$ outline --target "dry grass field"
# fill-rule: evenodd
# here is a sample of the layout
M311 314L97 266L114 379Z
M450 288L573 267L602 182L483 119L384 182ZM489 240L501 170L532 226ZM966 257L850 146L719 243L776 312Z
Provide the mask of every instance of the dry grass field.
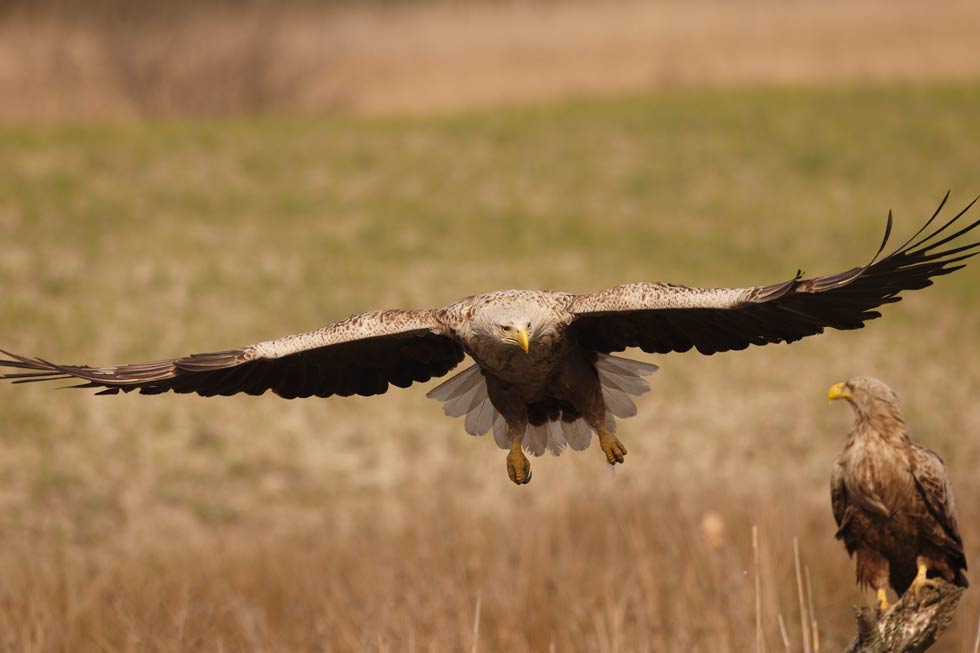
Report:
M751 527L760 529L763 620L767 651L783 650L779 620L797 651L801 637L792 554L795 535L809 574L822 651L841 650L853 632L851 605L871 600L853 586L853 565L835 541L828 495L829 468L852 418L847 408L824 401L827 386L856 374L877 374L900 391L916 438L944 455L953 479L972 569L980 571L980 402L979 312L980 268L976 264L891 307L866 329L713 357L690 354L651 358L662 365L636 417L620 426L631 455L612 477L598 450L534 459L534 482L517 488L506 479L503 455L489 440L471 438L423 394L433 383L373 398L284 401L276 397L100 396L36 386L0 387L0 649L14 651L750 651L756 645ZM512 286L588 291L635 279L706 285L745 285L843 269L864 262L876 249L888 208L896 209L897 238L912 233L950 187L952 208L964 206L980 189L980 85L960 84L847 89L675 90L640 96L418 118L273 118L0 129L0 347L66 362L113 364L223 348L308 329L368 308L442 305L465 294ZM972 590L938 652L972 652L980 601Z
M315 114L337 110L389 114L417 113L622 93L660 88L785 83L853 83L976 79L980 72L980 8L974 0L945 0L939 4L910 0L826 0L819 2L775 0L505 0L501 1L331 0L133 2L125 0L9 0L0 7L0 121L131 119L148 116L211 115L258 112Z

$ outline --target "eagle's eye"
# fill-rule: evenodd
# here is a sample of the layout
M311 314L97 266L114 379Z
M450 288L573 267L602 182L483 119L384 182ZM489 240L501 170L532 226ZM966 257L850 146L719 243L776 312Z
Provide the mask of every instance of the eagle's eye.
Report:
M505 333L509 333L513 331L513 327L509 325L500 325L500 327Z

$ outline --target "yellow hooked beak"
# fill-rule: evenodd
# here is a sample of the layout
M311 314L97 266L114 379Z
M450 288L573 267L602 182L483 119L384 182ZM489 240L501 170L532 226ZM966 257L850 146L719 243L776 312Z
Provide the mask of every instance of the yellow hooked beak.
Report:
M853 397L852 394L844 389L844 383L839 383L829 388L827 395L828 400L844 399Z
M529 336L527 330L523 328L518 328L514 340L522 349L527 354L529 350Z

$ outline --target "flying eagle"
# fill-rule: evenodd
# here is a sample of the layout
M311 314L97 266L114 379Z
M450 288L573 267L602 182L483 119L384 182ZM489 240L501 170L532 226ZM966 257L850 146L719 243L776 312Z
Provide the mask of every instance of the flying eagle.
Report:
M963 572L968 568L959 531L952 489L941 459L936 453L911 441L896 393L879 379L858 377L829 388L828 399L846 399L855 412L855 423L845 442L843 451L834 463L831 482L832 509L838 526L836 537L842 539L849 554L856 557L857 583L875 589L882 613L889 608L885 588L889 584L899 596L911 589L916 596L922 587L936 584L936 575L963 588L969 584Z
M932 217L908 242L878 261L893 226L890 213L882 245L870 264L835 274L805 280L800 273L781 283L747 288L693 288L663 283L632 283L588 294L525 290L509 290L468 297L434 310L384 310L355 315L317 330L235 349L147 363L99 367L61 365L5 352L0 365L22 370L0 376L18 382L77 379L83 383L71 387L104 388L99 394L138 391L142 394L195 392L204 396L273 392L284 398L382 394L391 383L401 388L447 374L468 354L476 363L429 392L428 396L443 402L446 415L465 418L465 431L476 436L492 431L496 444L509 452L505 460L511 480L520 485L531 480L530 463L521 448L534 455L587 448L594 432L609 463L622 463L627 451L615 434L615 418L628 418L637 412L631 397L650 390L644 378L657 370L657 366L610 355L633 346L652 353L685 352L693 348L706 355L771 343L792 342L831 329L857 329L880 315L874 308L900 300L899 292L930 286L932 277L958 270L980 244L940 248L980 224L951 227L972 205L919 239L944 206L948 194Z

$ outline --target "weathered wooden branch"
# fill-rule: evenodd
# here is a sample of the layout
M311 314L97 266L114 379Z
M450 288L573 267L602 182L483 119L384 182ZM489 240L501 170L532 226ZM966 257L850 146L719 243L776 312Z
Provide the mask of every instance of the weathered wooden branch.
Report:
M877 610L869 607L855 608L858 630L857 636L845 653L920 653L930 648L939 638L954 616L964 589L938 579L939 589L924 587L920 593L921 601L909 591L884 614L879 616Z

